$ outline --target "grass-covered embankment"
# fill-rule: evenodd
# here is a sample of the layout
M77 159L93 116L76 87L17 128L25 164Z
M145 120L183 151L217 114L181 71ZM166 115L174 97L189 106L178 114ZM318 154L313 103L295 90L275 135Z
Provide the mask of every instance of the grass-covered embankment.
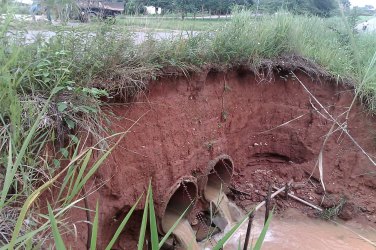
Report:
M40 192L53 185L68 193L56 198L51 211L62 226L64 213L72 207L82 187L101 162L89 167L89 160L95 150L106 156L110 151L102 151L97 147L80 151L80 138L76 138L78 130L85 130L99 140L109 132L102 129L101 97L106 96L110 98L119 93L127 98L145 89L149 80L158 77L164 67L173 66L185 72L198 70L202 67L213 67L224 68L239 65L247 65L256 71L282 64L296 65L309 72L353 84L372 112L376 107L375 94L376 86L375 56L376 40L373 34L354 34L341 24L314 17L294 16L285 14L255 18L248 12L242 12L233 16L231 21L225 22L214 30L203 32L185 38L157 41L151 38L139 45L135 44L129 32L103 24L96 24L97 31L89 32L82 30L62 31L48 41L41 39L26 45L23 39L10 35L10 23L2 23L0 37L0 137L0 174L1 193L0 200L1 218L6 218L7 225L0 244L8 244L11 238L15 244L30 244L29 238L42 242L49 237L50 224L45 215L41 215L35 202ZM67 174L62 183L56 182L56 176L63 168ZM10 210L21 214L17 225L15 216L7 218ZM85 172L90 167L93 171Z
M183 20L181 18L173 17L149 17L127 16L121 16L117 18L115 25L118 26L127 27L137 29L153 29L172 30L195 31L214 31L225 23L229 21L229 19L223 18L207 18L203 19L190 17Z

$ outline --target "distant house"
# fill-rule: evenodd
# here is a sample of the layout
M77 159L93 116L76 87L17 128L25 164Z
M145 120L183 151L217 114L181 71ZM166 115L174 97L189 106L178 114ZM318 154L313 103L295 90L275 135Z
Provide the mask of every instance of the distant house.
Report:
M153 15L158 14L160 15L162 12L162 8L153 6L145 6L146 11L146 15L147 14Z

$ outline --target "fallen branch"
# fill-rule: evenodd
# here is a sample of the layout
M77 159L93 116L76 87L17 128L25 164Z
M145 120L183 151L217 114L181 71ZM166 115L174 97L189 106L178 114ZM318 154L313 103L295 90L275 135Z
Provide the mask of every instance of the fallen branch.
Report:
M269 218L270 212L270 207L271 197L272 189L271 184L269 184L267 198L266 196L265 202L266 200L265 207L265 216L264 225L265 225ZM285 190L287 189L285 185Z
M294 118L275 127L272 128L265 131L260 132L259 134L262 134L267 133L271 131L286 125L294 121L299 119L304 116L308 114L309 113L304 113L306 114L302 114L297 117Z
M271 193L271 198L273 198L277 195L285 190L285 187L283 187L277 190L277 191L272 194ZM263 201L256 206L254 210L255 212L260 209L260 208L266 204L266 201L265 200Z
M254 216L254 212L252 212L249 216L247 229L246 236L243 248L243 250L248 250L248 247L250 236L252 225L253 220Z
M359 234L348 227L337 222L333 220L329 220L335 224L341 226L346 229L358 236L359 238L376 247L376 244L370 240ZM300 198L289 193L288 192L288 196L298 201L315 209L321 212L323 211L323 209L308 202ZM273 189L277 190L281 190L274 186Z
M341 128L346 134L350 139L360 150L370 161L375 167L376 165L376 163L371 157L357 142L350 134L347 129L347 126L340 123L331 115L319 101L308 89L298 77L292 72L291 71L292 74L296 79L302 86L304 89L312 98L325 112L335 124Z
M229 187L230 191L235 194L250 196L251 196L251 194L237 189L233 187Z
M296 196L291 194L292 193L288 193L288 196L300 202L317 210L321 212L323 211L323 209L308 202ZM279 190L278 188L274 186L273 189L278 190Z

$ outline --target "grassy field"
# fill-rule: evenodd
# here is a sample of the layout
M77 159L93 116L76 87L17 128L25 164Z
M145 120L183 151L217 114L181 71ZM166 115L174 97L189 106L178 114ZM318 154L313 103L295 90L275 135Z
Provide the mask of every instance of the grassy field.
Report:
M152 31L169 30L192 31L215 31L219 29L224 25L231 21L231 17L225 18L215 18L217 17L203 19L198 17L195 19L191 18L187 18L183 20L179 17L171 16L131 16L121 15L117 17L113 28L120 31L124 29L136 31L148 30ZM77 20L73 20L66 24L57 23L53 25L46 21L30 22L26 22L19 20L15 20L12 24L12 28L19 30L71 30L94 31L100 26L102 25L101 22L93 21L90 23L82 23ZM361 23L374 17L371 16L360 16L356 19L356 23ZM342 22L340 17L327 18L328 23L340 23ZM250 16L249 18L252 24L255 18Z
M16 28L11 17L3 20L0 29L0 170L0 218L7 222L7 229L3 229L0 249L10 249L14 246L24 246L45 242L50 237L49 230L53 228L53 236L57 244L62 244L56 227L63 224L64 215L79 199L80 190L116 145L111 142L124 135L114 135L101 126L107 119L101 111L104 104L101 100L119 93L126 99L147 88L148 81L159 76L163 67L173 66L187 73L198 70L202 67L230 67L245 64L259 73L260 68L273 67L283 58L284 62L304 68L310 73L348 83L356 87L355 93L371 112L376 111L376 34L354 34L351 28L340 17L336 21L314 17L294 16L289 14L266 16L257 19L251 18L251 12L239 12L230 20L192 20L123 18L114 25L98 23L66 28L53 28L57 35L48 41L41 39L26 45L22 36L9 35ZM194 36L158 41L150 37L143 43L136 45L128 28L197 30L201 32ZM51 207L48 214L40 214L37 200L40 194L53 185L62 190ZM96 138L97 143L92 147L83 149L81 138L77 138L77 131L84 130ZM100 155L95 162L88 161L94 153ZM61 184L57 182L59 175L65 175Z
M229 19L220 18L222 19L215 18L203 20L199 18L196 19L190 18L182 20L181 18L167 17L143 17L125 16L121 16L117 18L116 25L130 27L138 29L162 29L173 30L196 31L212 31L218 29L220 26L229 21Z
M369 20L376 17L376 16L359 16L358 19L358 23L361 23Z
M123 33L129 31L183 31L214 31L219 29L223 25L229 21L229 19L220 18L222 19L215 18L211 19L185 19L183 20L179 18L169 17L145 17L123 16L117 16L115 24L111 25L112 29L120 33ZM27 22L20 20L14 20L11 25L12 30L23 30L26 32L27 30L44 31L79 31L94 32L104 24L100 21L93 21L90 23L81 23L75 19L66 24L57 23L51 24L47 21Z

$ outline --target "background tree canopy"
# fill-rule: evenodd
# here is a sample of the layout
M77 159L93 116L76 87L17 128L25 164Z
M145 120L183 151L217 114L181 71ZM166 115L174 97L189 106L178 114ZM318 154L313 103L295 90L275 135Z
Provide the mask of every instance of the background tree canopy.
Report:
M136 13L141 13L140 9L144 6L153 5L151 6L161 7L164 12L174 12L187 13L208 12L214 14L226 14L230 13L233 6L238 5L249 7L253 4L253 0L171 0L126 0L125 5L127 10L131 10L130 12Z
M274 13L282 9L287 10L295 14L308 14L320 16L328 16L334 11L338 9L338 3L334 0L260 0L260 10L264 12ZM346 0L344 0L344 2L349 2Z
M258 0L183 0L126 0L126 9L128 10L132 9L133 12L142 13L141 8L147 5L151 5L162 8L164 12L177 12L182 13L183 18L188 13L206 12L212 14L222 15L230 13L232 8L235 6L251 7L255 8L257 3L259 3L259 8L260 12L269 13L274 13L282 9L286 10L295 14L308 14L326 17L331 15L334 11L338 10L338 5L336 0ZM341 0L342 5L346 8L349 8L350 4L349 0Z

